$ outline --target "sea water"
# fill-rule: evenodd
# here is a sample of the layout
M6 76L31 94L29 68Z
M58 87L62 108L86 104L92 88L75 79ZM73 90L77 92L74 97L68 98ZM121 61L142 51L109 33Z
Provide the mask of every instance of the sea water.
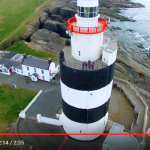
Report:
M130 0L135 3L140 3L146 6L142 8L134 8L122 9L121 11L121 15L123 15L130 18L130 17L137 21L136 22L132 22L126 21L120 22L122 21L111 22L110 26L120 27L124 32L125 35L129 37L125 40L130 43L132 39L132 42L137 44L139 43L143 44L145 50L149 50L150 46L150 0ZM129 30L127 29L131 29L131 31Z

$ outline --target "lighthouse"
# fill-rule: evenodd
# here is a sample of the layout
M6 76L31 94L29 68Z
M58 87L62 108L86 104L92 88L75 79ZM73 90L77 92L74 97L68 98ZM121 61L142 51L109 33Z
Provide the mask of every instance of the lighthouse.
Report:
M69 47L60 52L60 61L61 87L62 105L63 111L61 115L61 119L62 125L66 133L74 133L78 135L70 135L72 138L83 141L87 141L94 140L101 135L87 135L90 134L100 134L104 132L105 128L108 118L108 110L109 104L112 88L114 72L116 58L117 52L117 41L109 37L104 37L103 33L104 33L107 28L109 22L103 18L98 14L99 8L98 0L77 0L77 14L72 18L68 20L68 33L71 37L71 47ZM88 61L95 62L92 68L88 65L81 65ZM86 134L84 135L79 135L81 134Z

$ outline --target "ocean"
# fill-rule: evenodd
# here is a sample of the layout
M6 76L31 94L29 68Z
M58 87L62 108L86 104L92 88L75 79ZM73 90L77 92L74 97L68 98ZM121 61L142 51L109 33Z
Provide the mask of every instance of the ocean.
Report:
M131 0L131 1L136 3L140 3L146 6L143 8L130 8L123 10L121 10L121 15L123 15L127 17L132 17L137 22L130 22L126 21L122 22L118 21L114 22L111 22L110 26L120 27L123 31L125 35L125 40L131 44L131 40L132 40L132 44L142 44L145 50L149 50L150 46L150 0ZM124 39L120 37L119 33L117 33L119 36L121 41L122 40ZM132 32L129 30L128 29L134 30Z

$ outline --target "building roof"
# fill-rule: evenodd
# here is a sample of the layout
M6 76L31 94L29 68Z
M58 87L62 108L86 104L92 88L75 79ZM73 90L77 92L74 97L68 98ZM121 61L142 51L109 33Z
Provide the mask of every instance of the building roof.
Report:
M5 64L9 62L9 60L7 59L1 58L0 60L0 64Z
M5 64L3 65L8 69L12 67L11 61L9 61Z
M21 69L22 71L22 65L20 64L15 68L17 69Z
M16 52L11 51L10 53L6 54L3 58L11 59L13 57L18 53Z
M1 58L3 59L0 59L0 64L2 64L8 69L12 67L13 65L15 69L20 63L21 62L13 61L5 58Z
M49 70L50 63L49 65L48 60L38 59L40 58L31 57L27 56L23 61L22 65L23 64L24 65L33 67L42 69L47 70Z
M38 77L38 74L36 73L32 74L36 77Z
M138 143L137 139L134 136L130 135L107 135L107 136L103 144L103 146L102 150L108 150L106 149L113 150L143 150L144 145L142 143ZM123 133L127 134L128 133L123 132L124 126L120 125L121 124L114 123L114 124L109 133L112 134L119 134Z
M11 65L15 67L13 68L15 68L21 64L20 62L15 61L11 61Z

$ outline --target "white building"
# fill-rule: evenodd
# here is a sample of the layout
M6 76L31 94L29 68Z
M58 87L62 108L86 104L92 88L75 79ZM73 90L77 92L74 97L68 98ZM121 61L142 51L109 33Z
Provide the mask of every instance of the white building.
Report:
M14 72L20 75L28 77L31 77L32 81L36 81L36 83L39 79L44 81L51 82L49 81L55 77L55 76L59 71L59 64L55 69L55 63L50 60L46 60L38 58L37 58L30 56L19 54L15 52L9 52L11 53L7 53L4 57L0 59L0 73L7 74L5 75L10 75Z
M14 71L15 73L15 68L21 63L23 56L15 52L12 52L8 53L3 57L0 59L0 73L6 74L7 75L11 75Z
M55 68L55 63L50 60L45 60L38 58L37 58L30 56L26 56L25 54L22 64L19 65L16 69L16 73L24 76L31 77L32 77L32 81L36 81L38 80L34 79L33 75L36 73L38 75L38 79L45 81L50 82L50 81L59 71L59 67ZM55 73L55 74L52 73L56 72Z

